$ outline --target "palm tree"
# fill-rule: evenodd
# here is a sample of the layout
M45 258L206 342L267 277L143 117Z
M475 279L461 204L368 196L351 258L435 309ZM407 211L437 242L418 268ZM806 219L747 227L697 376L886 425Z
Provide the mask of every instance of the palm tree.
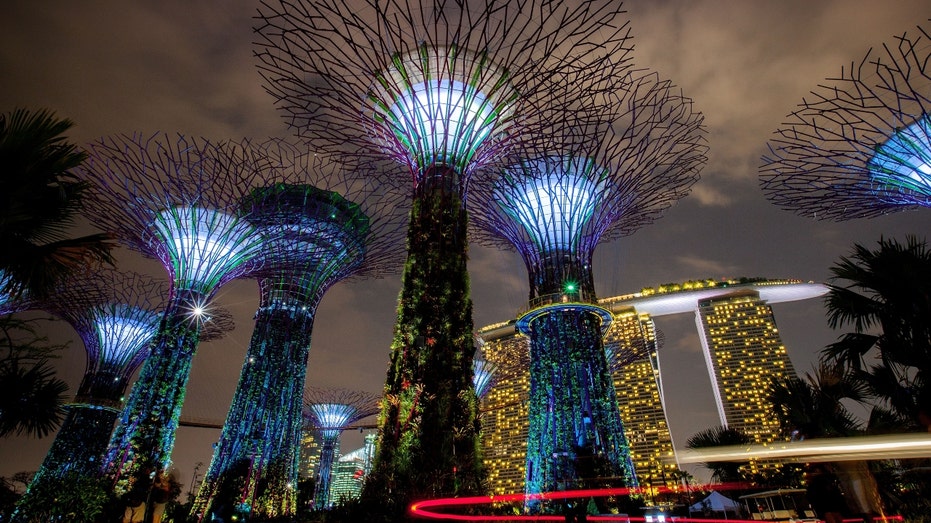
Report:
M746 434L738 430L718 426L710 428L692 435L686 442L686 448L691 449L748 444L753 442L752 438ZM730 483L739 482L744 479L740 469L749 462L709 462L701 464L712 472L711 480L721 483Z
M881 406L889 410L886 420L898 418L906 420L900 430L931 429L931 255L925 242L909 235L904 245L894 240L879 239L879 249L872 251L858 243L850 257L843 257L831 270L833 275L826 301L829 325L833 328L853 327L853 331L845 334L822 351L822 361L841 365L866 385L869 394L881 402Z
M35 328L35 320L19 320L8 316L0 318L0 438L15 434L44 437L56 429L62 418L62 407L68 387L65 382L55 377L54 370L48 360L63 346L50 346L47 339L39 335Z
M65 140L63 134L74 125L69 119L58 119L50 112L43 110L33 112L23 109L17 109L8 114L0 114L0 246L0 267L9 283L6 291L15 297L25 292L40 296L50 291L63 278L94 263L112 263L110 252L114 245L108 234L92 234L71 239L68 234L80 209L81 198L88 187L70 172L84 161L86 154Z
M76 272L101 263L113 263L110 252L114 245L107 234L92 234L71 239L68 234L80 209L81 198L87 186L70 172L85 160L85 155L62 136L74 124L66 119L57 119L51 112L17 109L7 114L0 114L0 250L0 302L23 298L38 299L51 293L57 284ZM55 377L47 359L54 348L43 346L45 340L37 336L29 323L0 315L0 383L3 389L0 400L0 437L12 434L48 435L59 423L67 385ZM17 336L26 333L25 341Z
M822 363L815 370L815 374L806 373L805 378L791 377L776 381L772 385L769 399L773 407L773 414L779 421L783 435L791 439L850 436L860 431L862 427L857 419L842 403L841 399L849 399L860 403L864 402L867 391L865 384L839 366L833 366Z

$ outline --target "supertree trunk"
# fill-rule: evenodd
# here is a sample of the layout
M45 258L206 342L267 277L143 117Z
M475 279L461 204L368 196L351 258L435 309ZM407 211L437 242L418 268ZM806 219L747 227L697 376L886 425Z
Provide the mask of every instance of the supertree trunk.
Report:
M584 487L585 478L578 471L592 464L578 462L590 455L606 464L612 477L624 478L624 486L635 486L636 478L616 398L616 393L606 360L602 332L611 317L592 304L596 302L590 256L583 256L569 248L545 254L540 263L528 264L531 304L543 305L545 313L528 315L525 326L530 338L531 384L528 415L529 419L525 491L530 494Z
M133 392L122 412L122 416L112 436L104 465L104 472L115 479L114 492L120 496L145 496L151 486L151 479L167 471L191 365L200 335L201 325L199 318L190 318L181 304L192 302L182 298L169 305L148 357L133 388Z
M214 453L213 460L195 499L192 513L200 520L209 515L212 504L228 507L234 504L248 506L253 517L274 517L296 513L297 457L296 448L300 438L303 392L316 304L297 306L273 304L257 311L255 327L228 418ZM244 487L235 494L236 499L216 500L220 484L240 484ZM245 470L232 465L247 460L251 466ZM245 473L245 477L236 480L227 476ZM268 475L269 469L277 469L277 474Z
M99 371L87 375L83 378L74 401L66 406L68 412L56 438L33 482L40 481L44 475L48 474L60 479L67 473L73 472L82 477L94 476L99 470L103 451L105 450L118 415L121 398L128 384L127 378L111 372Z
M332 482L332 467L334 462L337 443L339 436L339 432L329 431L323 431L322 438L322 445L319 463L317 468L318 472L315 489L314 504L318 510L327 508L330 502L329 493Z
M528 417L530 421L528 431L526 491L531 494L582 487L585 478L576 470L591 464L577 462L581 450L589 447L596 458L601 458L610 468L611 476L624 478L627 485L633 481L634 473L610 375L603 370L607 367L601 333L602 317L590 311L577 311L556 309L535 319L530 325L531 384Z
M477 403L471 386L473 353L472 310L466 265L467 259L466 216L457 188L459 180L451 170L430 177L417 188L408 234L408 260L402 278L402 289L380 424L382 428L379 451L363 492L363 497L373 497L398 508L397 501L442 494L466 495L480 492L483 471L478 450L479 424L477 420Z

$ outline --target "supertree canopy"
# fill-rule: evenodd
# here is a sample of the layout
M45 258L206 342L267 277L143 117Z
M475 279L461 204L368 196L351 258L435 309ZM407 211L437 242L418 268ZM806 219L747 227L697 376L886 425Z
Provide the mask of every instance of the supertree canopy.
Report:
M404 192L381 185L357 166L340 165L319 155L299 153L295 147L281 141L268 151L281 171L305 183L286 183L286 177L273 184L254 189L239 202L250 222L268 238L262 248L263 267L256 272L261 295L255 326L237 389L212 461L191 511L201 519L209 514L213 505L230 511L236 504L238 513L260 517L287 517L296 514L300 435L302 426L303 393L315 311L326 290L339 281L378 276L399 268L403 260L403 245L406 210ZM222 494L236 499L215 501Z
M326 389L310 387L304 392L304 403L305 415L309 422L318 430L321 437L321 453L317 470L317 477L313 504L319 509L329 506L329 494L331 482L332 466L339 436L350 424L378 413L379 409L378 403L380 398L376 395L364 392L345 389Z
M257 58L267 88L296 132L318 148L393 162L382 167L382 177L413 179L413 201L408 232L408 251L381 416L378 451L362 496L402 511L408 501L417 496L480 493L483 476L478 441L477 404L472 383L472 324L468 277L465 198L471 173L492 162L539 128L543 112L573 105L574 96L554 96L550 82L564 70L604 59L627 60L628 28L618 2L599 1L564 2L501 0L422 2L393 1L358 3L345 0L305 0L297 2L265 2L259 14Z
M629 487L636 483L602 340L602 331L611 320L611 313L597 304L591 261L597 244L635 231L688 193L706 159L701 114L693 111L691 102L654 74L630 71L614 82L615 94L601 98L586 111L551 121L552 128L539 143L516 149L497 177L475 184L470 202L475 239L493 245L503 245L516 249L525 261L530 281L530 306L517 320L517 329L530 337L531 357L526 492L533 494L581 485L579 457L586 447L605 462L608 475L624 477Z
M115 480L115 492L130 501L147 494L153 479L167 471L191 364L204 324L211 316L210 301L219 285L257 268L263 237L242 214L238 206L240 198L258 184L267 169L267 158L248 143L223 142L215 143L201 139L155 135L150 137L124 136L103 139L88 146L89 158L78 173L92 185L86 207L93 224L116 235L127 246L160 261L170 275L171 287L166 311L149 355L132 389L109 445L102 469Z
M903 210L931 206L931 40L927 28L917 27L915 32L903 34L877 52L871 49L860 62L842 70L839 77L829 79L812 92L788 118L771 141L760 171L761 186L767 197L778 206L793 210L799 215L839 221L855 218L868 218Z
M16 289L21 286L15 284L8 272L0 268L0 315L10 314L31 309L35 307L35 300L25 292L17 292Z

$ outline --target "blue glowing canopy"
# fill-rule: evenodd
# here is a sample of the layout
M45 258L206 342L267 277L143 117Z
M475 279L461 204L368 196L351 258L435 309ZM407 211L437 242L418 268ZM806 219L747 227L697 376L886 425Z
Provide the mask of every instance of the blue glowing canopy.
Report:
M397 98L396 102L390 109L392 129L399 140L407 146L415 158L422 158L429 163L456 165L469 158L491 133L494 126L494 111L486 97L479 91L458 81L440 80L431 80L416 84Z
M475 359L473 362L473 385L477 397L482 398L490 389L496 368L495 364L483 359Z
M369 102L374 111L373 139L391 155L409 164L414 171L422 173L434 166L443 165L463 174L494 136L504 136L514 114L512 107L519 93L508 83L509 74L506 70L494 64L486 54L472 52L457 46L434 47L421 44L415 52L393 55L391 66L378 75L377 82L369 91Z
M173 277L178 288L188 290L195 290L208 294L240 266L246 262L256 258L262 245L262 238L247 221L239 217L216 210L193 206L177 206L158 212L151 226L159 241L167 250L172 263Z
M587 230L598 205L602 203L608 187L606 180L607 171L588 158L577 157L549 157L523 162L519 165L509 168L504 176L496 182L495 199L504 212L521 225L540 252L567 251L576 251L581 237Z
M142 308L113 303L97 307L93 312L96 335L99 351L100 365L117 368L129 366L130 373L145 355L140 353L152 339L157 331L161 317L160 313Z
M329 403L315 404L309 406L310 411L314 419L316 427L323 432L325 436L330 435L337 435L350 423L354 420L358 410L355 406L343 404Z
M871 179L885 190L905 190L931 197L931 116L924 114L909 126L896 132L886 141L875 148L875 153L867 165Z

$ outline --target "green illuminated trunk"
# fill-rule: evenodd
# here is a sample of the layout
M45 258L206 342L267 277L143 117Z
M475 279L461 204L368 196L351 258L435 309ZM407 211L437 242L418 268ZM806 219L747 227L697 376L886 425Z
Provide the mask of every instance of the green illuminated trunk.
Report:
M600 329L601 320L597 315L587 311L557 309L539 317L531 323L531 386L528 407L528 431L526 491L531 494L584 487L586 479L579 469L590 464L580 462L580 454L588 449L603 460L611 478L624 478L614 486L633 486L633 469L615 397L615 389L608 373Z
M297 509L298 458L302 420L302 401L316 302L304 306L291 304L274 304L262 307L256 313L255 327L236 391L210 465L195 499L191 513L199 520L210 519L208 515L214 505L230 512L238 505L248 506L252 517L293 516ZM230 486L224 491L228 498L219 499L220 485Z
M467 269L467 220L455 172L438 170L430 173L416 191L408 235L408 259L405 267L380 423L380 440L372 472L366 483L362 498L387 505L400 514L413 499L480 493L483 474L481 462L477 402L472 384L473 336L472 312Z
M193 358L198 344L201 327L199 319L190 317L183 304L201 302L200 296L193 292L187 292L175 297L152 344L152 348L131 391L111 437L102 471L114 480L114 493L128 502L136 502L147 498L153 479L167 473Z

